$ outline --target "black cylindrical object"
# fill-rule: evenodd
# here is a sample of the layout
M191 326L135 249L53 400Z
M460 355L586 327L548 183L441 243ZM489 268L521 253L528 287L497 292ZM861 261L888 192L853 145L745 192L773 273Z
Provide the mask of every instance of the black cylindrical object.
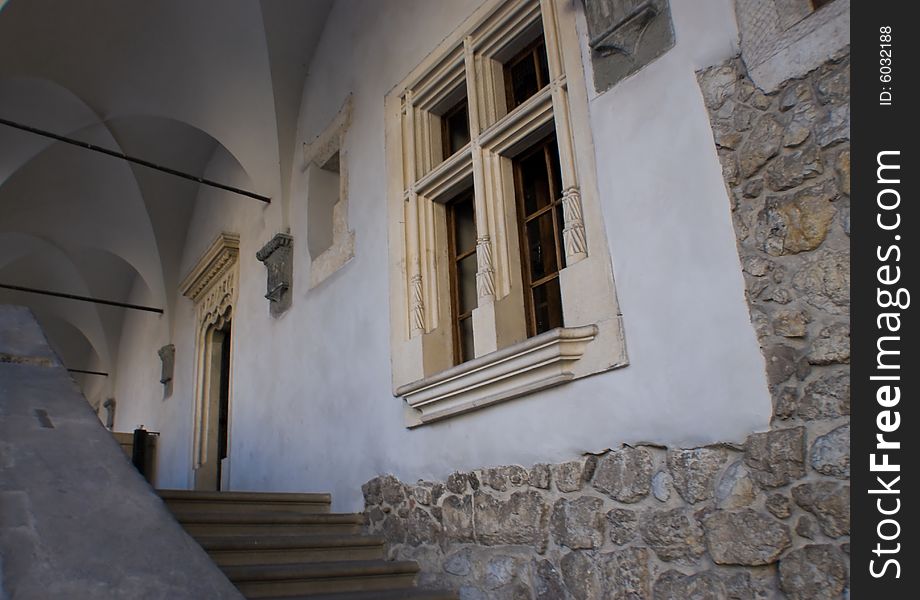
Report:
M133 436L132 462L139 472L150 482L150 475L147 471L147 459L148 431L142 428L134 429Z

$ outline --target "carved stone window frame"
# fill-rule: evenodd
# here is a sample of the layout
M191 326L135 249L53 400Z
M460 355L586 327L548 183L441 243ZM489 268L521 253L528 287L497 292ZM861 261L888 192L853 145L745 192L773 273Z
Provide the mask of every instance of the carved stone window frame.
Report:
M573 4L565 0L489 0L388 94L385 101L391 304L391 342L394 394L407 400L407 427L417 426L627 364L625 338L614 285L611 262L598 195L586 88ZM563 185L565 266L559 275L565 327L527 339L511 157L551 131L556 131ZM475 359L455 366L452 357L445 202L472 184L477 218L477 306L473 311ZM515 46L543 28L551 83L509 113L505 99L503 64L514 54ZM459 85L464 85L469 107L471 142L464 148L442 162L438 108L455 102Z
M208 369L210 352L209 333L221 329L232 314L237 302L239 282L239 252L240 238L238 234L222 232L215 239L180 285L181 294L194 302L196 321L195 356L195 378L193 416L193 469L196 473L208 460L208 442L207 437L209 388L211 379ZM232 415L233 388L231 376L229 388L228 415ZM228 449L230 445L231 428L228 424ZM231 374L234 354L231 347Z
M345 147L345 138L351 122L353 98L350 94L329 126L311 142L303 144L303 162L302 171L306 172L311 165L321 168L338 153L339 157L339 198L333 208L333 237L331 246L312 260L310 270L309 289L316 287L341 268L354 257L354 231L348 229L348 190L347 151ZM308 197L306 202L313 200Z

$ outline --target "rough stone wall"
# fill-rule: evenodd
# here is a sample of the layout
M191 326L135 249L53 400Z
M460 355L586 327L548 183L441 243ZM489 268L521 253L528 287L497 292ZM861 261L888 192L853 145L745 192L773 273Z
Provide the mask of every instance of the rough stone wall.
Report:
M767 95L755 89L739 60L698 74L727 183L752 319L762 347L774 405L772 429L750 435L744 444L685 449L646 446L625 447L561 464L499 467L453 474L444 482L402 483L390 475L370 480L364 487L368 528L387 537L392 556L421 562L421 585L459 590L461 599L618 599L755 598L834 599L847 595L849 556L849 53Z

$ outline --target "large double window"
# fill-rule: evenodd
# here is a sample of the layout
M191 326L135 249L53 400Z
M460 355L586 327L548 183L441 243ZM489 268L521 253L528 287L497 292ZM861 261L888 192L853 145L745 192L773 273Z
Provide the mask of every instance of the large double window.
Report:
M420 425L627 363L609 256L597 197L584 77L571 3L561 0L488 0L463 25L387 96L387 136L392 338L394 388L409 403L409 426Z

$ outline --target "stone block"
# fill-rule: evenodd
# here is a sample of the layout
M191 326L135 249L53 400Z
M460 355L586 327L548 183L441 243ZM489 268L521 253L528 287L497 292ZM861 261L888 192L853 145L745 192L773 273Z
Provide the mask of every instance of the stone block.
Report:
M790 600L835 600L841 597L847 582L847 561L839 550L829 545L810 545L790 552L779 563L779 581L780 587Z
M648 495L651 487L652 465L650 452L643 448L635 448L625 447L620 450L610 452L602 456L598 461L592 484L596 489L621 502L628 503L635 503Z
M788 527L767 516L750 509L742 509L735 511L717 511L707 516L703 521L706 537L706 543L713 561L718 564L732 564L750 566L772 564L791 544L791 537Z

